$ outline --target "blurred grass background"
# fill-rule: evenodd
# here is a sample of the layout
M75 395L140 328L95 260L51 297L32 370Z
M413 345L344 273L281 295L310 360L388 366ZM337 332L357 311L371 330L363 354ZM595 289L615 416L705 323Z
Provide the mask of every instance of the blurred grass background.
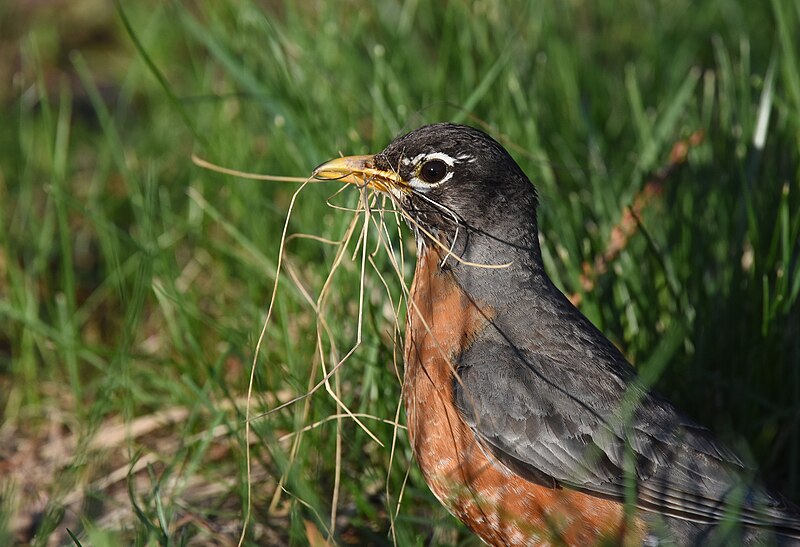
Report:
M212 173L191 165L191 153L245 171L301 176L332 156L380 151L399 132L436 120L462 121L483 127L508 147L541 192L540 224L547 267L554 280L668 397L759 464L766 481L800 502L800 40L800 1L751 2L627 1L315 2L224 0L114 2L41 0L0 4L0 80L0 192L0 543L111 545L236 544L246 501L243 404L252 357L275 277L280 236L294 184L255 182ZM364 418L383 448L349 419L333 419L299 432L341 411L323 389L311 398L253 422L253 509L247 544L318 544L331 530L340 544L476 544L433 498L411 460L406 438L389 423ZM298 283L284 277L256 375L256 413L303 393L321 377L315 345L316 319L297 284L317 297L337 250L316 241L292 240L284 257ZM400 399L389 297L374 272L366 279L362 345L337 376L336 387L350 410L392 421ZM325 205L336 188L315 185L300 194L289 231L340 239L353 215ZM359 292L359 257L339 269L327 309L337 348L346 350L355 342ZM400 285L381 256L378 265L396 299ZM352 191L332 200L353 207L358 196Z

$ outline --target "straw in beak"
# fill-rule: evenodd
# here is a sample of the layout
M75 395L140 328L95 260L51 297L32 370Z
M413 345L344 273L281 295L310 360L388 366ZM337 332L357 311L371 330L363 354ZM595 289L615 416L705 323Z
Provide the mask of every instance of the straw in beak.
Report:
M348 183L363 186L387 193L393 190L399 190L403 192L409 192L409 185L395 172L375 168L375 155L363 155L337 158L317 167L313 172L313 177L318 180L342 181Z

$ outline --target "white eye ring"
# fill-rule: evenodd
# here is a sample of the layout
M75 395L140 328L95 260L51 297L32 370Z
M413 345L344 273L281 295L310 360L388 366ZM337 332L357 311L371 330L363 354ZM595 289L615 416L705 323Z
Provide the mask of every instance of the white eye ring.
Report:
M416 166L416 170L417 174L424 164L433 160L439 160L446 164L448 168L447 174L439 181L432 183L426 182L415 175L410 179L409 183L412 188L423 191L440 186L445 183L453 177L453 166L458 163L456 159L442 152L434 152L429 154L421 154L408 161Z

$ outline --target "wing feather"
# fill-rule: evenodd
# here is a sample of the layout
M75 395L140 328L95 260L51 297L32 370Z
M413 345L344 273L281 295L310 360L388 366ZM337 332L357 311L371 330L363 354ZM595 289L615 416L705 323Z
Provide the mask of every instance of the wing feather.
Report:
M747 467L729 450L714 439L710 432L680 413L668 402L650 393L639 385L634 374L625 371L626 364L615 363L606 369L587 372L606 375L603 382L592 381L585 370L577 371L568 365L532 352L525 352L505 344L483 338L461 357L454 387L456 406L477 437L501 462L538 482L571 488L624 502L626 469L636 477L638 507L683 520L710 523L729 518L733 511L743 523L759 526L778 526L800 535L800 523L784 501L755 483L753 470Z

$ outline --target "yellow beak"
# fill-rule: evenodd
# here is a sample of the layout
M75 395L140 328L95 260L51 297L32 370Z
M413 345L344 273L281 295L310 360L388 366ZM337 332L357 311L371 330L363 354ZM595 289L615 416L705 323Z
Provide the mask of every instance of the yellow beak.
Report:
M334 159L319 166L314 170L312 176L319 180L341 181L374 189L383 192L390 192L393 188L408 193L411 189L406 182L402 180L397 172L381 170L374 167L374 156L370 155L361 156L351 156Z

